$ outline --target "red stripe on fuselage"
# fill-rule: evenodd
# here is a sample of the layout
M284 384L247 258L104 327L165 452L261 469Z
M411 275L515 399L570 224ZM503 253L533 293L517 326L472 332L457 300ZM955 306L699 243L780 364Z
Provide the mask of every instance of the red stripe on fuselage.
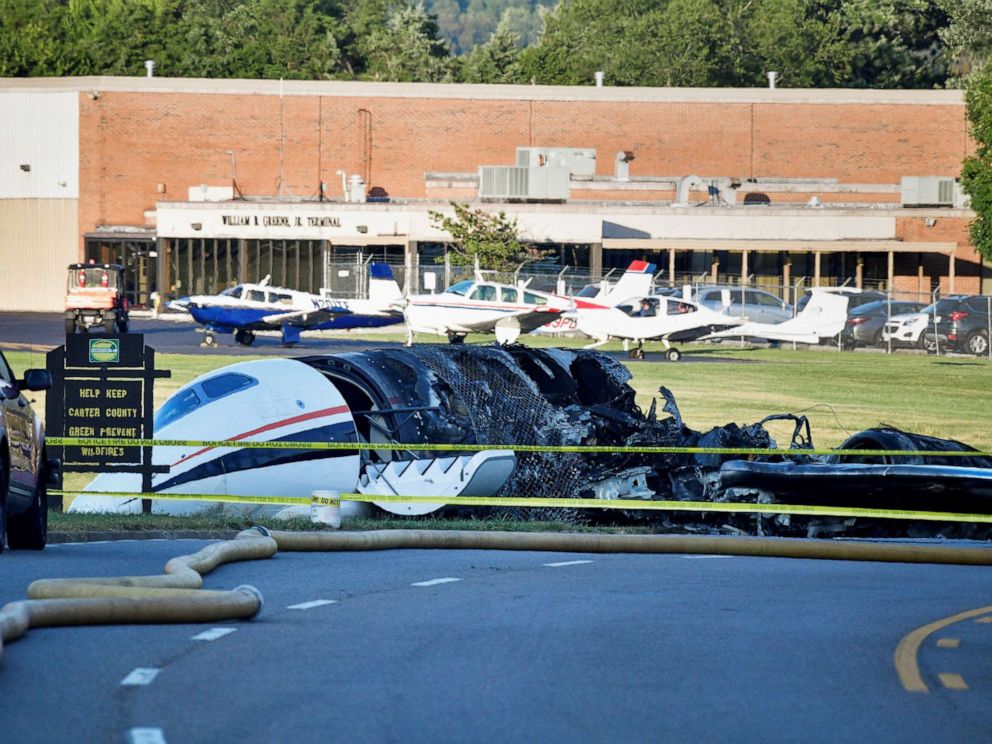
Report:
M349 412L348 406L338 406L296 416L269 424L237 435L229 438L229 441L239 441L254 435L282 427L318 418ZM214 448L210 447L205 447L185 457L174 463L169 467L175 467Z

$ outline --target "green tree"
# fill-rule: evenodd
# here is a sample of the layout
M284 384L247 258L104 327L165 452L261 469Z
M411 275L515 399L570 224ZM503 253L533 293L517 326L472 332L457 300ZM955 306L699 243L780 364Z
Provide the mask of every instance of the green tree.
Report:
M949 18L949 23L942 31L942 38L947 46L949 59L959 79L971 72L982 67L992 53L992 0L943 0L942 5Z
M440 82L452 79L453 66L446 42L441 39L435 19L426 12L422 4L401 6L390 11L385 26L372 31L367 41L368 59L368 72L373 78L394 81Z
M228 77L311 79L330 79L341 70L342 56L337 44L337 35L343 35L340 22L312 0L249 0L234 7L203 29L212 48L207 58L212 77Z
M62 74L65 68L64 55L64 25L65 15L63 5L57 0L11 0L0 14L0 76L54 76Z
M472 265L477 258L481 268L502 271L512 271L523 263L543 258L548 253L520 241L516 219L507 217L505 212L492 213L452 201L454 216L434 211L428 213L433 224L451 235L453 242L448 255L453 265Z
M966 109L970 127L970 133L976 144L976 151L963 161L961 181L963 189L971 198L971 207L976 215L969 226L971 239L978 252L987 259L992 259L992 67L986 66L970 76L966 91Z
M462 71L462 80L471 83L511 83L518 82L520 78L520 53L518 46L519 38L511 29L507 15L492 34L488 42L475 48L464 60Z

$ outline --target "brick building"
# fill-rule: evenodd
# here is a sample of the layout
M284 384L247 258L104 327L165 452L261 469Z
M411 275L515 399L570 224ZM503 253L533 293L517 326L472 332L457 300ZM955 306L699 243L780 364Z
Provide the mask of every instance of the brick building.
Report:
M594 278L637 257L659 264L662 283L709 279L778 285L847 283L884 287L923 298L933 290L971 292L992 290L992 272L968 243L967 225L972 216L953 181L971 147L960 91L597 88L93 77L64 79L3 79L0 85L0 222L0 308L59 310L65 263L86 258L124 261L133 301L145 302L152 290L173 294L218 290L237 280L272 274L274 284L345 292L339 267L375 254L395 263L411 290L440 265L445 239L428 215L456 199L515 216L524 238L555 249L544 270L580 269ZM534 167L521 176L532 180L512 197L480 179L480 166L513 166L519 157ZM927 197L910 191L905 177L940 177L945 185ZM563 147L582 162L563 174L557 168ZM550 190L532 186L546 176Z

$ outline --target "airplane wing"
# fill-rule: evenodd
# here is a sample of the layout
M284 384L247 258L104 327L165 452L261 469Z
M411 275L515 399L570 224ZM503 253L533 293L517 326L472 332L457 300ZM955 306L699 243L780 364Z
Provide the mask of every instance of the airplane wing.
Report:
M283 313L276 313L264 316L260 319L266 323L278 325L287 325L304 328L311 327L345 315L353 315L352 311L346 307L336 305L331 307L313 308Z

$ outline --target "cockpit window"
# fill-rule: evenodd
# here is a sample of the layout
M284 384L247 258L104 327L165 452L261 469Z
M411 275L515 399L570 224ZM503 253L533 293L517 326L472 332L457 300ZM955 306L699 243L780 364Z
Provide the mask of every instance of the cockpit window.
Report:
M223 296L228 296L237 299L241 299L242 291L243 289L241 285L237 285L237 286L229 288L220 293Z
M474 281L469 280L465 280L450 286L445 292L458 295L466 295L470 289L474 286Z
M261 302L266 302L265 292L261 290L247 290L245 299L250 301Z
M205 380L200 386L208 399L213 400L253 385L257 383L257 379L238 373L227 373Z
M180 419L198 408L206 402L216 400L230 394L257 384L257 379L243 374L231 372L215 376L178 393L167 401L154 417L154 427L156 431Z
M188 388L171 397L156 413L154 417L154 427L156 431L181 418L197 408L201 404L201 400L194 388Z
M547 298L533 293L524 291L524 303L532 305L543 305L547 304Z
M482 301L496 301L496 287L489 285L479 285L473 292L469 298L472 299Z

